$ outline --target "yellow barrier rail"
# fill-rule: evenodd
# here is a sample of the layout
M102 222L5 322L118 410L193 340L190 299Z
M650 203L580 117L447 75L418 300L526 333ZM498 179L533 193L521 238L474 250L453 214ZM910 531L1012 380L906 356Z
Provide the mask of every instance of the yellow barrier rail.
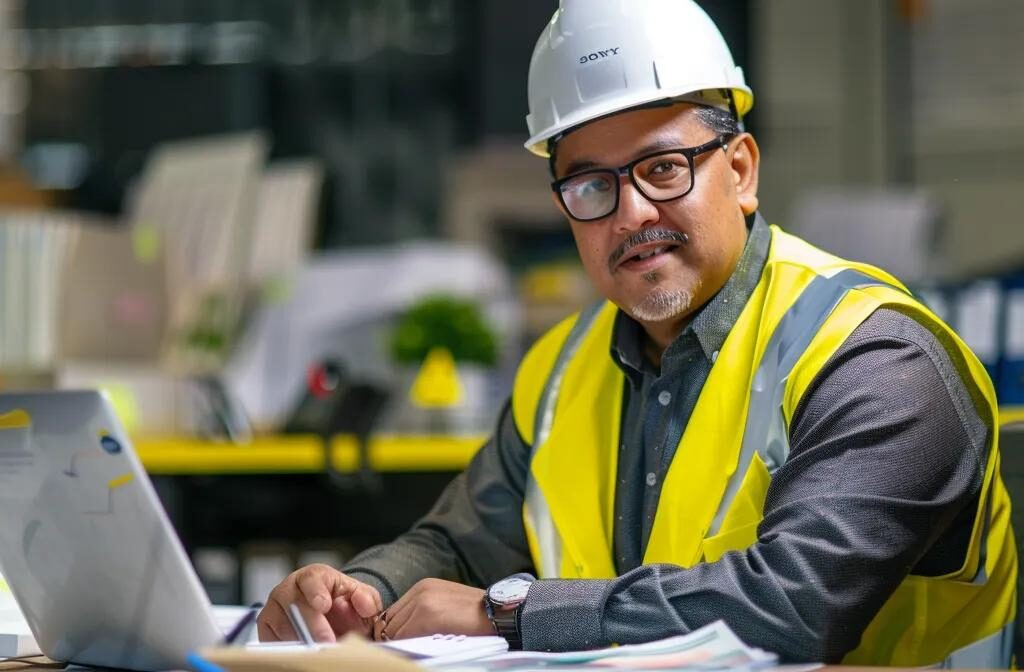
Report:
M1024 422L1024 406L1020 405L1014 406L1000 406L1000 424L1004 425L1009 423Z
M355 437L338 435L330 441L329 451L325 451L321 439L313 435L276 435L256 438L247 444L234 444L184 438L140 438L135 441L136 450L147 471L153 475L188 475L286 473L309 473L325 471L325 456L329 454L334 469L343 473L353 473L360 467L358 446ZM371 469L381 472L457 471L463 469L486 440L486 436L398 436L380 435L371 439L368 454Z
M342 435L333 438L326 454L320 437L310 435L276 435L257 438L246 444L220 443L195 439L171 438L138 439L135 443L138 454L148 472L154 475L189 475L286 473L311 473L325 471L324 455L329 453L334 469L342 473L354 473L360 467L358 446L355 437ZM458 471L465 467L485 441L487 436L434 436L376 435L370 442L368 453L371 468L378 472L413 472ZM1024 406L1005 406L1000 409L1001 424L1024 421Z

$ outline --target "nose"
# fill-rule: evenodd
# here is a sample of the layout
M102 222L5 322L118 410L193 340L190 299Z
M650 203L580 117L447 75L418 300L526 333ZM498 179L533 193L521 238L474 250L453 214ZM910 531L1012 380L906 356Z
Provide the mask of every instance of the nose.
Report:
M632 182L627 176L622 176L620 184L619 204L615 214L615 230L620 233L632 232L654 224L660 219L660 212L654 203L647 199Z

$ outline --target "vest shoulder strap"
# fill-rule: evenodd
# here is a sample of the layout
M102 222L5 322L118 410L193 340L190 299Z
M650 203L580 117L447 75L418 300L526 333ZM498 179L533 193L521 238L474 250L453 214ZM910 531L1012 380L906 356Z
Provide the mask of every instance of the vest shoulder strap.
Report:
M513 418L520 436L534 447L538 445L536 433L541 427L537 419L544 416L542 400L547 398L554 402L557 398L557 385L553 387L553 379L560 377L576 349L596 317L607 304L604 300L595 303L578 313L569 316L547 332L533 345L524 357L518 369L514 382L512 400Z

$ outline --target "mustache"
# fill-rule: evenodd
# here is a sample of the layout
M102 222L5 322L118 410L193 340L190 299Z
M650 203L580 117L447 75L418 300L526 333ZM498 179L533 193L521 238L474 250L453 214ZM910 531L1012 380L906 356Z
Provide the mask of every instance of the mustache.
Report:
M613 271L619 260L634 248L638 246L655 242L670 242L682 244L688 244L688 236L684 233L666 229L642 229L628 237L610 254L608 259L609 269Z

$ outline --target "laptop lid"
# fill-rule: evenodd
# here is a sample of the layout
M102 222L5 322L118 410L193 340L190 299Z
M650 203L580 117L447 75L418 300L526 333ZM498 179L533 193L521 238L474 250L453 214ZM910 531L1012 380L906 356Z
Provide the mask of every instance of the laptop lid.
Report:
M121 425L106 398L96 391L58 391L20 394L0 394L0 566L42 651L52 659L108 667L151 670L185 667L186 654L197 647L216 643L220 636L209 601Z

